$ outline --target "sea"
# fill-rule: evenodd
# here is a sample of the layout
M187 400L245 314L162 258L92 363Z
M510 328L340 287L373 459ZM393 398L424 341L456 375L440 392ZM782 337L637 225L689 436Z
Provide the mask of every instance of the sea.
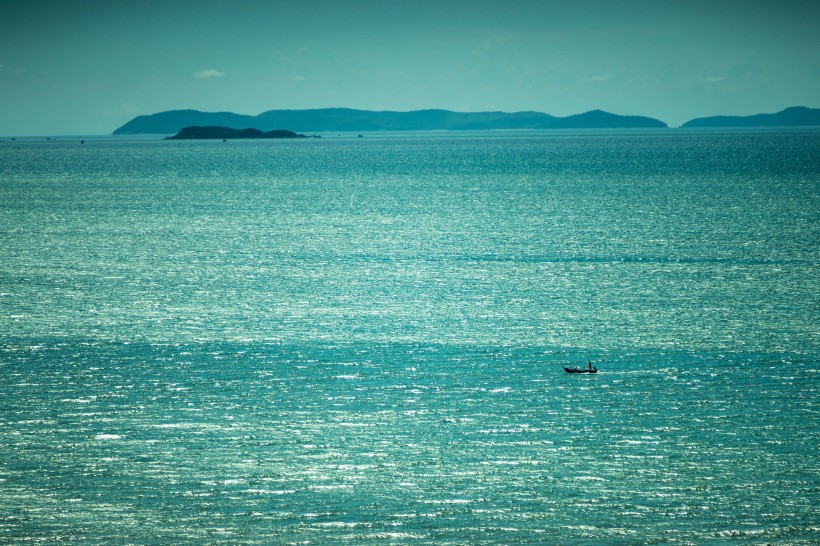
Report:
M437 544L449 545L820 544L820 129L510 131L323 134L321 139L174 141L145 137L0 138L0 544L226 545ZM597 367L598 374L565 374L575 367Z

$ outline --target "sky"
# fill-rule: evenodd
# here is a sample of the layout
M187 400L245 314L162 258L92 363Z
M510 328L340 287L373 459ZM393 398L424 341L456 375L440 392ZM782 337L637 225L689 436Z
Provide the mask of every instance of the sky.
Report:
M605 0L382 0L226 0L0 0L0 136L108 134L135 116L176 109L232 112L253 115L269 110L336 107L404 111L433 108L461 111L536 111L563 116L599 109L622 115L646 115L676 126L696 117L774 112L790 106L820 107L820 0Z

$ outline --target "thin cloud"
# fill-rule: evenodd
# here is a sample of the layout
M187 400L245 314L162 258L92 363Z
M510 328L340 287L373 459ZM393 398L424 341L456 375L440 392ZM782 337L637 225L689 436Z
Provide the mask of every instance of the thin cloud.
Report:
M211 69L202 70L194 73L192 77L199 79L220 78L225 76L224 73L216 69L211 68Z
M581 82L587 83L594 82L604 82L610 80L610 75L595 75L593 76L585 77L581 78Z
M276 66L275 69L283 79L288 78L293 83L304 83L311 74L314 73L316 62L311 56L311 50L307 48L300 48L291 53L276 49L271 50L271 55Z
M463 82L469 85L494 86L501 81L505 81L519 88L532 82L536 74L528 64L526 57L518 49L514 35L500 35L485 40L474 49L468 52L458 65L458 69L451 77L452 81Z
M24 73L25 71L24 69L16 68L18 69L13 69L2 64L0 64L0 72L1 72L6 75L14 76L19 75Z

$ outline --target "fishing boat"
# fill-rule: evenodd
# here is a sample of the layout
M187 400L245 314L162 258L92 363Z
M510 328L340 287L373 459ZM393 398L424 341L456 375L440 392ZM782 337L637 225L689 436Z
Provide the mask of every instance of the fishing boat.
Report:
M590 362L587 368L578 368L577 366L573 368L569 368L565 366L563 366L566 373L596 374L598 372L597 367L593 367Z

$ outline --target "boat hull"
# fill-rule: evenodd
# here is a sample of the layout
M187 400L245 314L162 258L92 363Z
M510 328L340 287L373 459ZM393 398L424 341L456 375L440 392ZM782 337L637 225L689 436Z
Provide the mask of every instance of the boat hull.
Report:
M587 369L571 368L563 367L566 373L589 374L597 374L597 369Z

